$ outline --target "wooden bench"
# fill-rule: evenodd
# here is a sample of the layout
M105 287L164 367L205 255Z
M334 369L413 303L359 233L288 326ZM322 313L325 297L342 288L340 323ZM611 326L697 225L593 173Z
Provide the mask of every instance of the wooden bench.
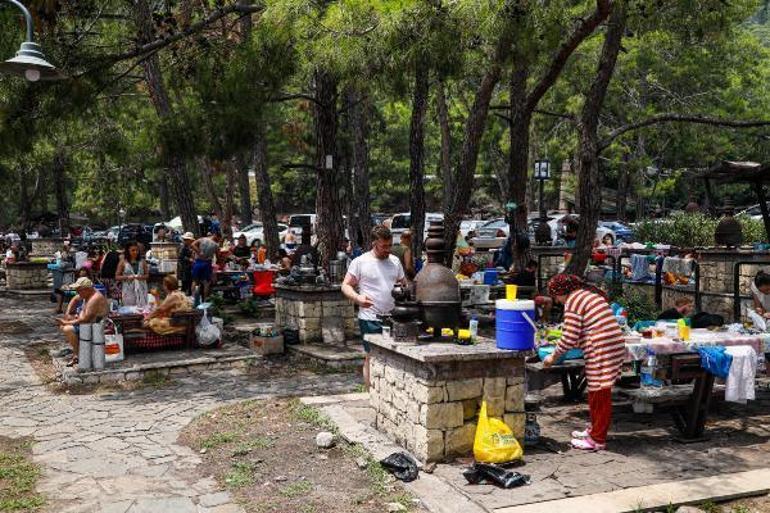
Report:
M124 342L126 349L130 349L132 341L143 338L147 335L150 329L143 327L144 317L139 314L132 314L128 315L123 315L109 316L115 323L120 325L124 338ZM181 335L184 339L184 347L189 348L193 348L198 347L195 330L203 315L202 311L198 309L184 312L178 312L172 315L170 322L171 325L185 328L184 333ZM170 344L176 347L179 335L168 336Z
M574 359L572 360L566 360L560 364L556 364L548 368L544 368L541 361L526 364L526 369L528 373L528 384L530 390L541 390L552 383L560 380L562 385L564 401L580 402L587 387L587 382L585 376L585 363L583 359Z
M674 422L682 435L678 440L684 442L695 442L703 439L703 434L708 413L713 397L724 395L724 385L714 386L714 375L702 369L700 354L687 354L671 355L671 380L673 384L658 388L616 389L619 393L632 399L635 412L653 413L655 405L670 407Z

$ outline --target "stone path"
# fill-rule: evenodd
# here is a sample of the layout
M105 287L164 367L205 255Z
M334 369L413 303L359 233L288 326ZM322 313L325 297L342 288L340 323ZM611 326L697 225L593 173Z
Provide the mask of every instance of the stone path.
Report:
M178 379L170 387L97 395L57 395L50 392L39 382L23 353L24 346L37 339L49 339L57 335L46 304L42 301L1 297L0 305L0 435L12 437L31 436L35 442L32 449L35 461L44 468L38 490L46 496L48 511L60 513L238 513L242 509L210 478L196 479L194 470L202 461L193 451L176 443L179 431L198 415L215 407L239 400L267 397L339 393L351 390L358 381L356 375L342 374L256 381L233 371L221 371ZM2 328L12 321L22 321L31 328L25 335L13 334Z

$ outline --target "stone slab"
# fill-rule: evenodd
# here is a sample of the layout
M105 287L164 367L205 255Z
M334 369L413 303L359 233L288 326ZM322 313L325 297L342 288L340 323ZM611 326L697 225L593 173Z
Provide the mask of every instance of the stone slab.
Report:
M716 502L766 494L770 491L770 468L762 469L704 478L670 482L560 500L543 502L512 507L505 507L494 509L494 513L551 513L557 511L568 511L572 513L620 513L650 511L664 509L672 505L698 504L707 501Z
M358 366L362 364L365 357L365 353L362 348L352 346L348 346L325 344L301 344L297 345L286 345L288 351L317 360L328 365L333 365Z
M397 342L391 338L376 334L365 335L366 340L372 345L423 363L435 363L486 360L520 359L535 353L528 351L515 351L499 349L493 340L488 338L480 338L477 344L469 345L462 345L444 342L417 343Z

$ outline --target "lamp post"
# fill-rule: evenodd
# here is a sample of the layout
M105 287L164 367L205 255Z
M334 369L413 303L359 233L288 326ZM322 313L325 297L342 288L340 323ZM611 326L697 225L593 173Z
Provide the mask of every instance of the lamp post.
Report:
M534 167L534 177L539 181L539 221L535 235L536 243L546 245L551 243L551 229L547 222L544 200L544 182L550 178L550 161L547 159L536 161Z
M119 230L118 237L119 237L123 227L125 220L126 212L125 208L121 207L118 213L119 217Z
M34 42L34 26L32 16L27 8L17 0L6 0L21 10L24 15L26 23L26 40L22 42L19 50L14 57L0 64L0 73L13 74L24 77L31 82L36 82L40 80L60 80L66 78L58 69L47 61L40 46Z

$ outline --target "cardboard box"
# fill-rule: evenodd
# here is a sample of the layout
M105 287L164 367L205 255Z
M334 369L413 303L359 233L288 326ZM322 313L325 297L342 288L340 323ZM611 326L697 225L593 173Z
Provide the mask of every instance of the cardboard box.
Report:
M284 340L282 335L278 335L273 337L266 337L258 336L251 334L250 346L253 351L260 355L281 354L284 352Z

